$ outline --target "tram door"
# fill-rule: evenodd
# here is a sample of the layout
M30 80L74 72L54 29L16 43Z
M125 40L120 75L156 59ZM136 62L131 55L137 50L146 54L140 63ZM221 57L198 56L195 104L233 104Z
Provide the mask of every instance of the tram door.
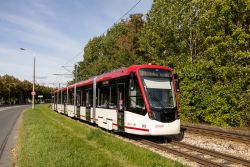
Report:
M66 114L66 107L67 97L65 93L63 93L63 99L64 111L63 110L64 114Z
M85 93L86 93L86 119L87 121L91 121L91 97L92 99L91 94L91 90L87 90Z
M77 91L76 98L76 109L77 113L76 111L77 115L77 118L80 118L80 104L81 92L79 91Z
M54 111L56 111L56 94L54 92L54 100L53 98L54 102Z
M122 84L118 84L117 91L117 98L118 96L117 101L118 99L117 105L118 103L117 112L117 117L118 131L124 131L124 119L125 103L125 85L123 82Z
M57 110L58 98L58 94L59 93L55 94L55 101L56 105L55 106L55 111L59 111Z

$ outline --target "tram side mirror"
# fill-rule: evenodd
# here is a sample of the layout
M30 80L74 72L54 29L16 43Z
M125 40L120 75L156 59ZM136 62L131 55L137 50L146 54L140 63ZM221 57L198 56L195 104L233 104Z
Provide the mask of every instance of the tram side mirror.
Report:
M179 77L178 74L173 74L175 80L178 80Z
M179 92L180 92L180 87L178 79L176 82L176 91Z
M179 78L178 74L172 74L174 75L174 79L176 84L176 92L180 92L180 89Z
M134 77L135 79L135 74L136 73L132 72L130 74L129 86L131 91L133 91L135 88Z

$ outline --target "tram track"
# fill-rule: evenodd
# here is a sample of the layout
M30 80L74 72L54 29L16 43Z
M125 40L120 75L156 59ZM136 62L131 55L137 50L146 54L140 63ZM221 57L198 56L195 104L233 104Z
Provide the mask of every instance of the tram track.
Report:
M223 139L229 140L241 143L250 144L250 135L234 133L232 132L226 132L221 130L209 128L193 126L189 125L182 125L181 128L186 131L192 133L196 134L200 134L208 136L217 137Z
M169 143L166 143L161 140L154 138L147 138L130 134L117 132L116 134L121 137L130 139L142 144L148 146L157 150L173 154L174 155L188 159L202 165L207 166L214 167L235 166L250 166L250 161L242 158L219 152L199 147L185 143L181 142L175 141L174 140Z
M193 161L205 166L218 167L230 166L233 165L238 166L239 164L243 166L250 166L250 161L243 159L242 158L218 152L215 151L202 148L191 145L185 143L174 141L165 145L160 144L150 140L142 139L137 139L137 141L141 143L162 151L186 158Z

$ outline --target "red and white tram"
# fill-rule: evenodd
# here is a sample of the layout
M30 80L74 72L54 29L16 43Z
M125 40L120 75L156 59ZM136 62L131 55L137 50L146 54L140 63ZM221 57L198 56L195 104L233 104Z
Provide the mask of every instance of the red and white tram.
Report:
M178 111L178 101L176 93L178 89L178 84L175 80L175 76L172 72L171 68L154 65L136 65L121 69L88 79L58 90L54 92L54 105L52 105L54 110L60 113L96 124L100 127L110 130L119 131L133 134L158 136L177 135L180 133L180 121Z

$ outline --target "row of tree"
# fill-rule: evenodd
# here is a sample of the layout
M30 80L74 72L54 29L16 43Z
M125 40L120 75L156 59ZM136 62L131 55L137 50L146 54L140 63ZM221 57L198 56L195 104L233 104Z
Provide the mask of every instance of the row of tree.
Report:
M30 103L32 98L31 94L32 88L32 83L26 80L22 81L12 76L6 75L2 76L0 76L0 105L9 104L26 104ZM37 95L43 95L43 100L50 100L51 98L51 93L53 90L52 88L44 86L42 86L38 84L35 85L36 93L36 101L38 101Z
M145 19L142 14L136 14L132 15L127 19L113 25L105 34L95 37L88 42L84 49L83 62L79 63L78 73L82 80L117 68L126 67L133 64L138 64L149 63L167 66L174 66L174 72L179 74L181 83L180 103L182 110L181 116L184 121L188 121L212 124L223 126L230 126L237 127L250 126L250 56L249 52L250 46L250 1L241 0L155 0L150 10Z

